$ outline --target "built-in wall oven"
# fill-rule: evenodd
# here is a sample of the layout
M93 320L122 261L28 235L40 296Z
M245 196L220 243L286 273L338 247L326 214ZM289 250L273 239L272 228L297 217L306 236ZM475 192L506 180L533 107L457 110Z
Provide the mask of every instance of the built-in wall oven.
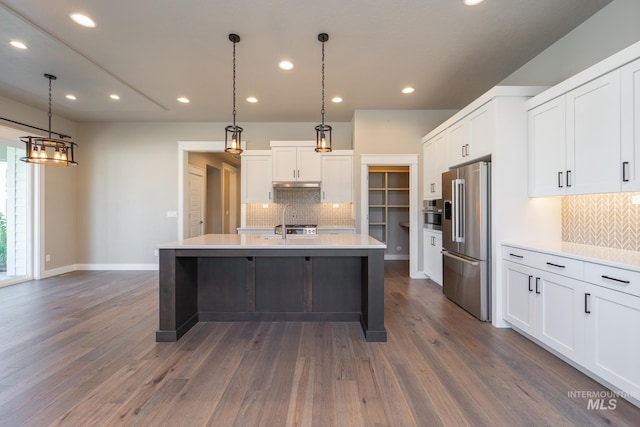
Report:
M423 210L424 228L428 229L437 230L442 230L443 202L441 198L436 200L424 200L423 205Z

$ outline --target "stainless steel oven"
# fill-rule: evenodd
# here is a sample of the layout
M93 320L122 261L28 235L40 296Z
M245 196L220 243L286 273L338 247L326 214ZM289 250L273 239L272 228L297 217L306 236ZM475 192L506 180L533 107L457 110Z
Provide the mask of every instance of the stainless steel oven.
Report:
M443 204L442 198L437 200L425 200L423 203L423 221L424 228L436 230L442 230Z

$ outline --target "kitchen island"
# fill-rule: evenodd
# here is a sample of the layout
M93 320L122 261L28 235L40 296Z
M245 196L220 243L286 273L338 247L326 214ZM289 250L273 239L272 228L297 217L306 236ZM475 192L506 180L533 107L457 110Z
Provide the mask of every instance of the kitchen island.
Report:
M286 240L276 235L211 234L159 245L159 329L156 334L156 342L176 341L199 321L360 321L366 341L381 342L387 339L384 323L384 252L386 245L366 235L352 234L334 234L307 236L288 236Z

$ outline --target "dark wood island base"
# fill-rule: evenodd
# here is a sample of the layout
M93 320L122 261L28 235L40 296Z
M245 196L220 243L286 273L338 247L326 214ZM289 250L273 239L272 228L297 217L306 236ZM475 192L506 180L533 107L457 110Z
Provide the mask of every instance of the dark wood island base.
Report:
M384 322L384 246L369 248L318 247L318 243L314 241L314 248L309 248L300 242L295 242L295 248L252 248L160 248L159 282L160 326L156 334L156 342L176 341L199 321L360 321L367 342L385 342L387 338Z

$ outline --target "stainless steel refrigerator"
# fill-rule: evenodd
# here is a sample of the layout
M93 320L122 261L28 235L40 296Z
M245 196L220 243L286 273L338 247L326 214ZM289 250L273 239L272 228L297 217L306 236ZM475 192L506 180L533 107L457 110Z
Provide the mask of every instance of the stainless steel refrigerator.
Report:
M443 294L483 322L490 319L490 165L487 161L472 164L442 173L442 187L444 203L444 213L442 221L443 238Z

